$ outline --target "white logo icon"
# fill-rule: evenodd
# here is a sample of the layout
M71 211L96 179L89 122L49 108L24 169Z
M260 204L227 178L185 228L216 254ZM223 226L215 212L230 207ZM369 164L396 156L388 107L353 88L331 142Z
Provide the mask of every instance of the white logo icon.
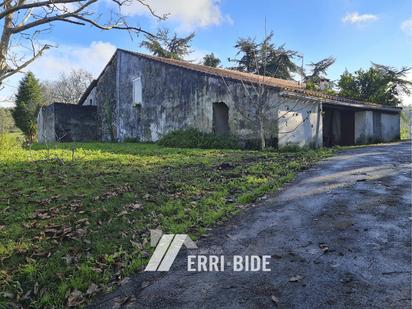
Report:
M173 263L182 245L189 249L197 249L196 244L192 241L188 235L184 234L164 234L159 230L151 230L151 246L156 248L147 265L144 271L168 271Z

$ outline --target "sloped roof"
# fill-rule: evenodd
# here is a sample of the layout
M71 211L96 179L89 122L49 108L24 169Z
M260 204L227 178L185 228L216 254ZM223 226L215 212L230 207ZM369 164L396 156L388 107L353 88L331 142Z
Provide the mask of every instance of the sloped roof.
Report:
M257 75L255 74L226 69L222 68L216 68L193 63L186 61L172 59L148 55L136 52L120 49L121 51L140 57L153 60L159 62L166 63L171 65L180 67L194 71L205 73L211 75L242 81L250 83L256 83L264 85L284 88L285 87L289 88L304 89L304 88L299 82L293 81L270 77Z
M353 100L337 96L328 95L318 91L305 90L305 85L294 81L257 75L252 73L248 73L221 68L210 67L185 61L153 56L145 54L122 49L117 49L116 53L120 51L139 57L171 65L189 70L198 72L222 78L223 79L230 79L242 82L268 86L271 87L280 88L285 96L303 96L310 99L320 100L332 104L346 106L351 106L355 108L382 110L393 112L398 112L402 109L398 107L383 106L383 105ZM90 85L91 89L95 85ZM79 104L84 103L80 100Z

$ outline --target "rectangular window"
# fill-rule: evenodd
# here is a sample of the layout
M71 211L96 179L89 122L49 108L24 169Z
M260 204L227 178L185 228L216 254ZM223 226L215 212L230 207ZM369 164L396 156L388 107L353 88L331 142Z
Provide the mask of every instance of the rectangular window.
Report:
M133 104L142 104L142 88L141 77L136 77L138 78L133 79Z

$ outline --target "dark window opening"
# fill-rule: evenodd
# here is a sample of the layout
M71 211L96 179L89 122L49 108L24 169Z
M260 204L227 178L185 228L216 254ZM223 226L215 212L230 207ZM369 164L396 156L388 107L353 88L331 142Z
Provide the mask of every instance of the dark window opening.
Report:
M213 132L218 135L227 135L230 133L229 124L229 109L227 105L225 103L221 102L216 102L218 103L213 103Z

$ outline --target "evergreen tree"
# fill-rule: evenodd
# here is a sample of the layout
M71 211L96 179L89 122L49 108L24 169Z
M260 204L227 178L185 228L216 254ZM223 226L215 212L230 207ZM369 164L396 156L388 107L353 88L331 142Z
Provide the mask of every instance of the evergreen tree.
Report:
M218 67L221 62L222 61L213 54L215 53L211 53L211 54L204 55L202 63L204 66L214 67Z
M234 46L237 51L236 57L241 57L238 59L228 59L232 62L236 62L237 66L230 68L232 69L244 72L290 80L292 79L292 73L298 72L299 68L293 61L298 53L295 51L287 49L284 45L276 47L273 41L274 32L272 32L265 36L262 42L256 42L256 40L251 38L239 38Z
M178 37L175 32L172 36L167 29L159 29L155 36L146 35L146 39L140 45L140 47L144 47L151 53L155 56L180 60L182 60L193 51L190 50L192 40L195 36L194 32L185 37Z
M29 142L33 142L35 138L37 131L37 125L36 123L37 115L41 106L43 105L43 99L41 87L39 82L36 78L33 73L30 72L20 81L19 85L15 103L16 105L12 113L16 126L23 132L26 138Z
M357 71L353 74L346 71L342 74L338 83L340 90L339 95L352 99L387 105L394 106L400 105L401 101L400 97L402 94L411 95L412 81L407 79L407 74L411 69L407 67L403 67L398 69L387 66L372 63L372 67L365 71L361 69Z

